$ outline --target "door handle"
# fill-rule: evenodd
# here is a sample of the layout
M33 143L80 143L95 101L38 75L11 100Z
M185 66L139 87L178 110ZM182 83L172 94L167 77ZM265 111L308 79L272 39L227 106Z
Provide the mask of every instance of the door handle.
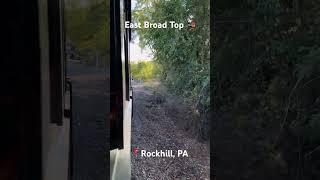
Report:
M69 109L64 109L64 117L69 118L72 122L72 83L69 77L68 79L67 77L66 82L67 88L66 88L68 92L69 90Z

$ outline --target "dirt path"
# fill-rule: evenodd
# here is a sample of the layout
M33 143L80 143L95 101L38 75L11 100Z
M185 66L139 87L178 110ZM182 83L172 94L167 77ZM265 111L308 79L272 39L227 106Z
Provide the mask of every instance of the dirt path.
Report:
M136 179L162 179L166 180L171 179L209 179L209 173L210 153L208 143L201 142L191 134L181 128L178 122L182 120L189 121L189 118L195 118L190 112L187 107L182 105L180 101L176 97L168 96L163 96L150 88L144 85L135 83L133 85L134 94L133 109L134 116L133 116L132 139L132 148L138 147L140 151L143 149L148 151L163 150L173 150L175 153L178 150L187 150L188 154L188 157L177 157L177 152L175 158L161 157L144 157L132 155L132 176Z

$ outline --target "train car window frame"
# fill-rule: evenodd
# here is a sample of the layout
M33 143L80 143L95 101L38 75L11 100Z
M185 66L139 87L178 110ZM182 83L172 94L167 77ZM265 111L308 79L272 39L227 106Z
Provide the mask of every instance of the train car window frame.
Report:
M48 0L48 17L49 39L49 62L50 70L49 68L50 74L50 86L55 88L51 88L50 97L50 119L51 123L57 124L59 126L63 125L64 98L65 76L65 63L64 42L65 38L63 26L64 24L64 16L63 18L64 13L63 4L64 4L62 0Z
M111 54L110 71L110 91L111 89L110 98L110 105L111 109L110 110L111 114L110 123L110 150L117 149L123 149L123 84L122 77L123 79L122 70L121 47L121 38L120 15L120 1L116 0L111 0L110 6L111 8L110 12L111 22L110 20L111 25L110 32L110 50Z
M130 37L131 33L130 28L126 28L125 30L124 37L124 44L125 62L125 72L126 92L126 100L129 101L130 99L130 89L131 85L130 80L130 65L129 56L130 58L129 49ZM125 0L124 2L125 10L125 20L127 21L131 21L131 4L129 0Z

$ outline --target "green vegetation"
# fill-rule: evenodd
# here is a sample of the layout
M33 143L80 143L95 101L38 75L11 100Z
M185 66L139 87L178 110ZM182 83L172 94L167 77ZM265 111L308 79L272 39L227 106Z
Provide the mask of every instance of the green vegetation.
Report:
M209 0L173 0L169 1L149 0L137 0L137 6L134 11L133 16L135 21L143 23L145 21L160 23L172 21L179 23L184 23L184 27L182 30L167 28L169 29L138 29L137 32L140 38L141 45L150 47L153 51L155 60L162 68L161 74L161 79L172 92L178 95L183 96L186 100L190 101L205 119L200 128L204 127L208 127L208 120L204 116L208 113L210 100L209 91L209 66L210 62L209 43ZM188 28L188 22L193 18L197 23L197 28L193 31ZM208 137L208 131L205 132L203 137Z
M221 162L232 172L233 176L221 169L217 170L221 176L231 179L320 179L320 153L319 149L320 141L320 75L320 20L319 16L320 8L319 1L253 0L248 1L238 0L216 1L213 11L217 20L213 23L215 47L213 57L214 65L210 67L213 68L214 106L214 111L222 121L214 131L217 135L215 141L217 157L232 157L232 160ZM224 141L227 136L230 142ZM235 151L225 151L229 148ZM230 169L230 163L234 168ZM234 158L238 159L235 164Z
M151 61L142 61L135 63L131 63L131 71L132 75L135 80L143 81L147 81L159 79L162 69L160 65L155 62Z
M72 44L79 52L81 56L86 58L90 60L93 57L100 56L108 58L109 51L107 52L109 44L109 33L110 28L108 27L109 21L109 5L106 1L99 1L91 1L88 5L83 7L74 5L75 3L71 4L70 6L66 6L65 11L66 26L66 30L67 38Z

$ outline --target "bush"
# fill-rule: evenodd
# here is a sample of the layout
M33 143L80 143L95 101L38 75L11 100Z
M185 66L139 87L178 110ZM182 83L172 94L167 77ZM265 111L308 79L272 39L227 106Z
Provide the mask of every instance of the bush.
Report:
M145 62L147 61L141 61L137 63L131 63L131 72L134 79L141 81L148 81L152 80L157 79L160 77L161 70L162 70L160 65L155 62L151 61Z

